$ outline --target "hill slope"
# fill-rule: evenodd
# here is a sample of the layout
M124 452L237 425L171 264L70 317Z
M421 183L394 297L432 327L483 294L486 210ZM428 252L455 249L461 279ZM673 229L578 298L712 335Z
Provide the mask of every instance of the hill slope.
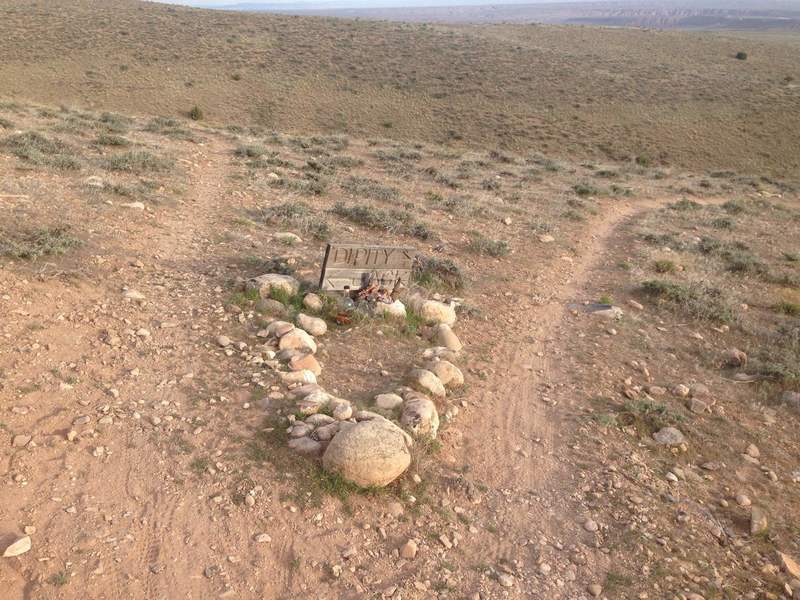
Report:
M753 173L787 174L799 167L794 145L800 125L797 42L791 38L729 38L719 35L574 27L511 26L431 26L205 11L129 1L51 1L5 0L0 2L0 81L5 94L14 98L147 114L182 115L197 103L211 122L257 125L289 132L343 132L366 137L376 136L619 159L645 156L654 161L697 168L734 168ZM749 53L746 62L732 58L739 50Z

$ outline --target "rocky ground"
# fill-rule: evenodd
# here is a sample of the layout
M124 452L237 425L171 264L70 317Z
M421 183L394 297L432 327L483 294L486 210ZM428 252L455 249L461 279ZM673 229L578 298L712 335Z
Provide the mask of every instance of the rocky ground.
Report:
M170 120L146 120L4 103L0 114L0 316L0 436L4 439L0 523L0 582L10 598L318 597L323 598L778 598L797 594L798 440L799 207L795 184L728 173L684 173L637 164L571 164L534 154L523 156L339 137L290 137L267 131L209 127ZM451 357L465 381L434 397L438 429L413 432L407 469L388 486L363 491L323 468L317 455L305 456L288 447L298 422L296 385L285 381L294 361L303 361L326 392L347 402L353 414L376 410L376 395L402 391L412 368L433 368L424 351L437 345L437 329L411 309L405 319L354 316L346 323L298 295L249 292L245 281L267 273L289 274L312 292L326 239L353 239L414 246L419 253L418 292L457 307L453 328L464 348ZM322 319L326 331L314 335L315 359L280 353L276 321L314 329L298 312Z

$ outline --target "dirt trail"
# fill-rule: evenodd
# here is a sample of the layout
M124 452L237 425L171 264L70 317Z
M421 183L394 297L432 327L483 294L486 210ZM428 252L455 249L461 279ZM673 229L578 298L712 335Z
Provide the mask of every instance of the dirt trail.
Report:
M593 273L601 267L621 225L632 218L661 207L674 200L653 198L610 203L602 206L600 218L592 223L590 234L579 248L577 256L564 256L556 264L544 269L536 283L523 281L516 283L513 293L523 296L531 291L528 286L535 285L536 291L547 295L542 303L517 312L522 332L504 343L497 364L496 391L487 393L475 411L460 425L466 433L461 460L472 465L475 478L507 493L510 501L526 505L526 510L509 510L503 525L507 535L499 536L492 549L474 547L473 557L495 553L509 558L518 554L520 539L531 539L536 528L550 539L561 540L565 531L581 531L574 495L580 485L577 467L564 460L569 451L565 434L576 425L570 415L570 407L575 399L569 387L568 376L560 366L559 356L563 351L565 337L580 334L572 325L563 323L569 304L594 300L586 288ZM594 570L599 574L607 569L607 557L595 552ZM725 202L725 198L703 199L704 205Z

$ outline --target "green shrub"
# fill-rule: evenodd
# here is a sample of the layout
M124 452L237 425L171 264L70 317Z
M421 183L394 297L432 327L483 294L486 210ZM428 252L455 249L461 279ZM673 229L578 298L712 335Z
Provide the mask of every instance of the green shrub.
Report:
M69 234L69 228L65 226L38 229L14 235L7 234L0 236L0 254L19 259L35 259L43 256L63 254L67 251L80 245L81 241Z
M399 190L393 187L386 186L375 180L370 178L355 176L350 176L341 183L341 188L355 196L363 197L383 201L394 201L400 199L400 194Z
M748 55L745 51L740 51L736 53L735 58L738 60L747 60L748 56Z
M662 274L676 272L676 266L673 261L664 259L661 260L656 260L654 263L654 270L658 273Z
M108 134L100 134L95 141L96 144L100 145L120 147L125 147L130 145L132 143L124 137L118 135Z
M416 255L413 265L412 276L417 283L426 287L438 289L461 290L464 286L465 281L464 276L460 268L455 262L448 258L443 258L421 255Z
M260 213L261 221L273 223L277 222L289 223L302 233L311 235L317 239L327 239L330 235L330 227L327 221L318 215L306 204L299 202L289 202L281 204L262 208Z
M66 170L76 170L81 168L81 163L73 153L73 148L66 143L55 138L49 138L39 133L30 131L13 135L0 141L0 146L9 150L12 154L25 161L32 164Z
M735 314L718 289L694 283L686 285L664 280L649 280L642 283L641 288L643 292L651 296L667 302L696 318L727 323L736 321Z
M333 214L346 219L354 223L373 229L377 229L395 233L403 233L423 240L431 238L433 234L424 223L417 222L408 211L392 210L385 210L363 205L356 205L348 206L341 202L337 202L331 210Z
M188 114L189 118L195 121L199 121L204 118L204 114L202 110L199 106L195 105L190 110Z
M682 199L674 203L669 204L668 206L670 209L679 211L694 210L698 209L702 207L702 205L692 200L686 198L682 198Z
M775 307L778 312L791 316L796 317L800 316L800 303L794 303L786 301L781 302Z
M727 201L721 205L722 209L730 214L739 214L745 212L746 208L745 203L741 200L736 199Z
M482 255L486 255L494 257L501 257L510 254L510 248L508 242L503 240L494 240L487 238L478 232L474 231L470 233L470 240L468 244L468 248L471 252Z
M258 158L266 154L267 150L264 146L257 144L238 145L234 151L234 155L241 157Z
M583 197L590 196L594 196L601 195L604 191L589 183L584 182L573 185L572 190L579 196Z
M108 170L138 173L169 170L173 165L172 161L162 158L156 156L147 151L141 150L135 150L118 154L109 157L104 160L102 164Z

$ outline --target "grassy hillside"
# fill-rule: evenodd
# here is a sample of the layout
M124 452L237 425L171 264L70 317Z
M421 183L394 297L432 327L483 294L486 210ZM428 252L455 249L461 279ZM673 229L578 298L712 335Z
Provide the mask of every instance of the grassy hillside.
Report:
M800 164L795 145L800 129L800 67L796 61L798 41L793 38L727 37L723 35L575 27L511 26L433 26L205 11L130 1L0 0L0 89L5 97L140 114L185 115L197 104L208 121L220 124L241 124L298 133L342 133L566 155L604 157L705 169L734 169L748 173L785 175L797 171ZM733 58L739 50L748 53L747 61Z

